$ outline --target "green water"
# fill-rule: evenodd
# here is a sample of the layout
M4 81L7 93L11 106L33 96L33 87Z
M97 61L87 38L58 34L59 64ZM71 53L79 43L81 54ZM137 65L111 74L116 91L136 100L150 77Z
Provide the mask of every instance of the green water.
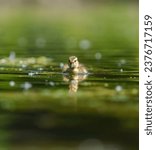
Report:
M48 10L36 8L13 10L7 13L3 10L6 17L0 16L0 111L0 149L9 150L39 150L43 149L52 150L120 150L138 150L138 9L136 4L119 4L121 5L96 6L73 10L71 14L69 10ZM80 62L87 67L89 74L80 81L74 77L64 76L61 70L61 66L68 61L68 57L72 55L78 56ZM72 86L76 86L76 92L71 90Z

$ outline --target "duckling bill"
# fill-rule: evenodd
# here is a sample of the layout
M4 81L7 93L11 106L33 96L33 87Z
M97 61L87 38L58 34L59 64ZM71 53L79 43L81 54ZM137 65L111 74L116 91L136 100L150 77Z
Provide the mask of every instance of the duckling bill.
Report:
M84 65L80 64L77 57L75 56L70 56L69 59L68 64L65 64L62 71L65 73L80 74L86 74L87 72L87 70Z

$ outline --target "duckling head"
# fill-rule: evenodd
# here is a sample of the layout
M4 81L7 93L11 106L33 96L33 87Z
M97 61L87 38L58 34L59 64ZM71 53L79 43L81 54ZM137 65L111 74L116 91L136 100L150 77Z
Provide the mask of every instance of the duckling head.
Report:
M69 59L69 67L72 69L78 68L79 66L79 62L77 57L75 56L70 56Z

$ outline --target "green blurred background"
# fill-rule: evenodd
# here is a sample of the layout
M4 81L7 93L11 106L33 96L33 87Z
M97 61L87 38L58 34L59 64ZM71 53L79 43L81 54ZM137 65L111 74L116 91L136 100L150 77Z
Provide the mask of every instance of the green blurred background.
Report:
M53 57L53 54L58 53L62 54L67 53L81 53L87 58L89 53L93 53L97 51L104 53L111 53L117 49L121 49L120 55L127 52L134 53L139 53L135 50L138 49L138 6L137 1L128 1L124 0L114 1L99 0L95 1L91 0L64 0L54 0L50 1L46 0L36 0L4 1L1 0L0 27L0 52L1 56L9 55L10 51L14 51L20 56L30 56L43 55ZM62 61L62 58L57 58L56 61ZM90 51L84 51L88 49Z
M138 25L139 21L138 6L138 0L13 0L0 0L0 150L70 150L138 150L138 48ZM68 90L70 82L64 82L61 72L61 68L62 64L66 63L70 55L76 55L82 63L86 65L90 74L85 81L79 83L78 91L73 95L69 95Z

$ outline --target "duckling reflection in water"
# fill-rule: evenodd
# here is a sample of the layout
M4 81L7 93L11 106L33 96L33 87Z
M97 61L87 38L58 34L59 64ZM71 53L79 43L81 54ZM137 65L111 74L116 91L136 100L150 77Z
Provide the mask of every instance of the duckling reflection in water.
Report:
M86 79L87 77L87 75L75 75L69 76L65 74L63 76L63 81L70 83L69 84L69 93L76 93L78 89L79 82L80 82Z
M69 83L69 92L72 93L76 93L78 89L78 86L79 82L80 82L86 79L87 77L87 73L88 73L86 69L83 65L78 62L78 58L76 56L73 56L69 57L69 64L64 65L63 69L63 73L69 73L67 74L63 74L63 79L64 81Z

